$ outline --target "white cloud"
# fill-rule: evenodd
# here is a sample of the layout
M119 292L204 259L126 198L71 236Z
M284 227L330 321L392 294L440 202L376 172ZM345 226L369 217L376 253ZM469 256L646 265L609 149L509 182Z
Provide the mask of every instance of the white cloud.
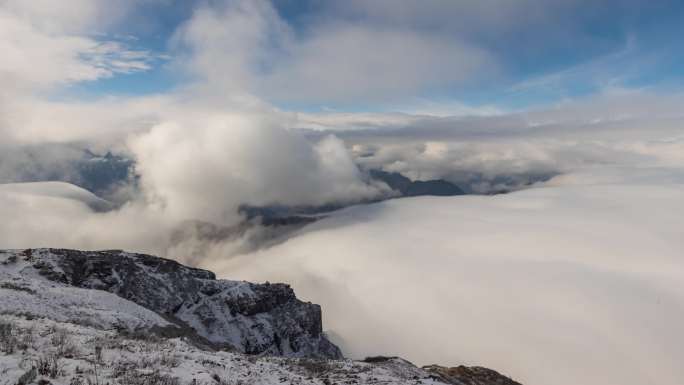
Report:
M353 102L359 98L385 100L431 88L458 85L477 75L494 69L492 55L459 39L398 26L378 28L369 25L334 21L316 26L305 34L295 33L267 1L232 1L199 8L177 32L174 39L181 51L186 53L179 63L192 73L224 90L253 92L267 99L291 102L308 101L322 102L329 101Z
M379 0L373 1L351 0L327 5L329 12L340 17L370 21L380 24L398 24L409 25L416 28L436 28L452 32L493 34L498 35L510 32L522 27L545 25L555 22L562 22L562 16L581 7L591 8L591 2L584 0L564 0L551 3L541 0L521 0L513 2L502 0L479 2L460 2L436 0L410 1L399 4L391 0Z
M351 202L374 197L381 192L380 188L365 183L343 144L338 139L328 138L314 145L297 132L289 130L282 123L288 116L265 110L222 112L182 110L181 114L172 114L172 118L130 139L130 147L137 160L136 168L146 192L162 201L169 214L177 220L199 219L216 223L235 223L238 218L237 209L240 204L264 205L277 203L292 205L321 204L339 202Z
M297 127L300 128L318 131L328 131L337 132L353 130L375 129L380 130L402 127L411 125L422 120L423 116L415 116L405 113L356 113L334 112L327 112L323 113L297 113Z
M684 296L681 225L684 212L682 184L663 184L662 178L647 178L648 183L634 184L635 169L614 185L563 186L551 188L539 188L493 197L468 197L404 199L346 210L310 227L305 233L270 249L228 260L215 256L201 264L232 278L291 282L301 297L323 304L325 325L343 338L344 345L353 357L381 354L398 354L419 364L465 364L491 366L526 384L678 384L684 373L678 359L684 353L680 322L684 314ZM679 173L681 183L681 170L660 170L665 174Z
M176 64L198 78L200 82L222 93L248 93L253 90L253 85L259 69L274 58L272 52L287 41L289 34L288 26L282 21L269 2L261 0L253 1L217 1L212 6L206 5L196 8L190 19L179 27L172 38L172 43L178 51Z
M150 69L150 52L132 50L121 42L99 40L91 37L98 29L97 21L110 6L95 0L84 1L76 16L60 12L64 7L31 6L18 2L3 3L0 14L8 22L0 24L1 40L8 57L0 66L0 78L8 80L7 87L0 92L0 108L8 113L2 115L3 145L84 142L89 146L125 151L135 158L145 200L159 205L150 208L173 226L185 220L206 220L222 224L233 224L240 220L237 209L240 204L318 204L365 199L379 194L381 188L365 183L342 143L332 138L313 143L299 133L288 129L289 115L277 112L250 94L251 68L258 63L259 53L281 21L268 2L225 2L213 8L199 7L190 21L178 30L176 42L189 50L188 65L200 75L198 82L163 95L125 98L107 98L91 101L53 101L41 96L43 91L58 89L70 83L97 79ZM118 7L113 19L126 12L126 4Z
M4 145L14 142L68 141L91 138L106 129L102 121L122 113L111 108L113 103L85 102L58 102L48 99L44 95L74 83L97 80L118 75L149 70L156 56L148 51L134 49L121 42L113 41L107 37L107 28L118 21L133 4L126 1L110 8L111 3L97 0L76 0L67 7L57 1L17 1L11 0L0 3L0 50L4 58L0 61L0 133L3 137ZM79 132L75 139L73 132Z
M92 206L103 203L87 191L65 183L49 183L8 184L0 185L0 216L7 219L0 223L0 242L5 248L48 247L63 247L83 249L114 249L125 248L163 255L164 251L163 246L168 244L168 237L172 230L162 214L135 203L131 203L116 211L101 213L94 212Z
M682 96L678 94L663 95L639 91L613 90L594 97L566 102L541 110L473 117L464 116L446 117L400 114L344 114L338 113L300 114L299 126L312 130L308 135L317 136L322 132L335 134L344 140L353 151L357 160L362 166L400 172L414 179L427 179L444 178L482 192L503 190L517 187L539 177L572 172L607 164L626 167L681 166L684 149L680 125ZM483 183L478 187L473 182Z
M79 4L73 4L75 8L60 6L51 1L31 2L8 1L0 5L0 49L3 53L3 59L0 65L0 79L3 84L3 93L25 91L72 82L93 80L111 76L117 73L127 73L149 69L149 62L152 58L148 52L131 50L120 43L103 41L99 41L88 35L92 31L87 29L97 20L96 13L104 11L97 0L79 0ZM108 20L115 20L117 16L115 11L107 15ZM114 7L122 11L126 7Z
M121 149L122 141L129 133L147 129L159 120L162 113L173 101L173 97L159 96L136 98L108 98L90 101L53 101L31 95L14 95L3 100L0 94L0 109L6 109L7 113L0 117L0 130L5 129L3 146L19 143L55 143L84 142L94 145L99 145Z
M488 70L493 70L492 59L486 52L457 39L399 28L380 28L351 24L327 25L312 33L311 37L298 41L274 68L261 79L260 86L266 94L278 100L299 101L312 101L316 100L352 102L359 99L368 100L386 100L430 89L459 85Z
M115 4L105 0L72 0L67 8L60 1L46 0L33 0L29 1L17 0L4 0L2 6L3 10L7 11L19 18L28 22L35 28L50 34L78 34L94 28L99 28L103 31L124 16L134 1L124 0L120 1Z
M610 378L609 383L674 383L683 375L676 359L682 355L678 320L682 318L681 253L683 154L681 95L662 95L613 89L598 97L566 102L538 111L506 113L488 106L419 103L398 113L282 113L260 100L361 102L419 95L424 89L456 85L496 70L496 56L459 35L465 29L489 30L497 37L531 22L544 24L558 19L558 10L587 3L569 0L531 13L509 2L486 4L441 2L384 7L382 2L337 3L364 17L321 19L301 30L293 30L266 1L207 2L175 33L176 66L191 72L197 82L162 95L82 101L49 100L40 95L68 84L149 69L150 54L101 37L123 16L129 3L81 0L68 8L49 1L9 1L0 5L0 82L0 129L4 148L20 143L78 142L125 151L136 158L143 194L119 209L105 214L92 211L82 191L61 184L59 192L43 186L36 191L0 187L0 218L0 243L7 247L126 248L197 262L196 244L173 244L171 235L187 220L203 220L229 225L241 219L235 210L239 204L313 204L356 200L375 196L383 187L366 183L353 163L402 172L416 179L444 178L461 181L484 177L482 192L523 182L531 174L557 174L547 185L505 196L406 200L362 207L339 213L282 245L220 264L219 260L242 250L238 244L227 242L209 245L206 266L219 267L228 277L291 281L302 295L324 304L326 322L345 338L352 354L398 353L420 362L484 364L531 383L591 383L598 378ZM435 17L450 32L445 35L424 28ZM498 175L514 179L500 183Z

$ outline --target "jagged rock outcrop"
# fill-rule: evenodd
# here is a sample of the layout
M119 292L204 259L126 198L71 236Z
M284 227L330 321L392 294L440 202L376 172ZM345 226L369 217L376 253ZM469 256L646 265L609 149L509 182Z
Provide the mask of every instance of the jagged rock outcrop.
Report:
M424 370L432 374L440 380L449 384L462 385L521 385L521 384L493 370L487 368L475 366L471 367L464 366L452 367L447 367L436 365L429 365L422 368Z
M175 261L142 254L128 253L116 250L95 252L59 249L30 249L16 252L18 257L34 268L42 276L51 281L78 288L103 290L151 310L180 327L190 329L210 343L244 353L278 355L291 357L342 358L340 350L326 338L322 330L321 306L298 300L290 286L285 284L257 284L248 282L217 280L214 274L208 271L184 266Z
M380 181L385 183L393 190L399 193L403 197L430 196L447 196L462 195L466 193L460 188L452 183L442 179L423 181L414 181L397 172L388 172L371 168L369 175L372 179Z

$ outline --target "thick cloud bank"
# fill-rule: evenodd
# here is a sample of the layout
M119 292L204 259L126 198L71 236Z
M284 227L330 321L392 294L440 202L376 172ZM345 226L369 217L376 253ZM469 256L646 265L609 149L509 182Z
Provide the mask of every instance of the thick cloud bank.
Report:
M324 304L326 326L342 337L348 354L357 357L381 353L398 354L418 363L477 364L492 366L528 384L679 384L684 375L680 360L684 353L681 321L684 317L684 239L682 235L684 212L684 185L680 176L677 184L652 184L654 179L644 176L639 183L621 182L539 188L491 197L474 196L404 199L345 210L310 227L308 231L277 247L225 262L206 262L226 276L248 279L289 281L302 297Z
M415 179L425 180L444 178L470 191L485 193L514 190L559 174L571 174L609 165L635 168L669 166L680 167L684 164L684 139L681 126L682 114L680 106L684 100L681 94L657 94L619 89L608 91L582 100L566 102L549 108L487 116L448 116L393 114L306 114L298 121L313 136L334 134L344 140L351 148L358 162L366 167L398 172Z
M360 1L316 2L318 11L295 21L280 14L284 2L224 0L190 2L78 0L68 2L3 0L0 11L0 181L81 181L82 165L109 151L123 155L121 185L97 195L65 183L0 184L0 248L65 247L84 249L124 249L164 256L218 270L224 277L292 282L299 295L323 304L325 320L352 356L396 353L419 363L480 364L498 369L528 384L680 384L682 377L684 301L684 167L683 94L659 89L626 89L610 75L592 95L520 112L497 106L469 106L452 99L440 104L438 95L458 95L479 80L505 73L507 50L538 54L521 62L579 50L576 41L594 35L569 15L580 11L613 16L616 2L563 1L421 2ZM243 224L239 205L310 205L358 202L385 194L387 187L364 178L363 168L398 172L417 180L444 178L477 194L525 189L508 195L407 199L350 208L307 227L276 246L247 254L250 239L268 239L273 234ZM566 82L577 88L578 74L624 68L620 52L611 59L554 73L495 91L515 96L523 88L555 88ZM153 81L167 75L175 80L158 94L106 95L111 84L145 86L130 75ZM180 12L168 26L154 5ZM98 97L79 95L78 87L90 82ZM630 0L628 9L640 12L650 9ZM140 41L124 35L149 28ZM351 111L401 111L391 112L342 113L347 105ZM102 197L117 201L112 211Z
M381 192L380 187L371 186L362 181L360 173L342 142L333 137L326 138L314 145L299 134L285 128L277 119L281 115L264 113L259 114L242 112L204 115L165 122L130 140L130 146L137 159L136 171L140 174L144 190L161 201L169 215L176 220L202 220L222 224L238 222L238 208L241 204L264 205L277 203L289 205L315 205L333 202L357 201L374 197Z

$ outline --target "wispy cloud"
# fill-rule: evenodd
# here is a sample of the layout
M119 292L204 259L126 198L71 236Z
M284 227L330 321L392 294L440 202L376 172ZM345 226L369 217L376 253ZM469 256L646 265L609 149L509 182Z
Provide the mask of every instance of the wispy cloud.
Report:
M149 70L156 57L151 52L144 50L137 50L121 42L90 37L87 31L76 31L73 26L56 27L55 23L70 21L77 24L70 14L61 15L39 12L37 17L31 12L34 8L22 6L18 8L14 2L9 2L0 7L0 46L5 54L0 67L0 77L4 85L3 93L18 92L24 93L58 86L72 82L91 81L111 76ZM63 16L63 20L58 19Z

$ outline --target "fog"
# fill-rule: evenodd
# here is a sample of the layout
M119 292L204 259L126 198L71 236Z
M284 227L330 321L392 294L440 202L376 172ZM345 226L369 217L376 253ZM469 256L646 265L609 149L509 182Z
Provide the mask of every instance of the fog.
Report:
M684 374L678 358L684 353L680 326L684 311L681 217L684 213L682 184L636 184L623 180L609 184L543 187L493 197L411 198L344 210L310 227L282 245L234 259L206 261L203 265L218 271L220 275L247 279L291 282L299 295L324 305L324 325L339 337L348 355L359 358L376 354L398 354L419 364L467 364L494 367L526 384L641 384L648 383L677 384Z
M0 6L0 183L0 248L61 247L83 249L122 249L159 255L216 271L222 278L291 282L300 298L322 304L325 326L350 357L393 353L422 364L490 366L527 384L679 384L684 375L678 359L683 356L684 277L684 147L682 93L610 84L593 93L524 109L422 100L424 94L499 76L505 64L491 40L512 43L508 34L527 28L547 28L549 41L530 39L530 50L565 46L565 11L591 6L582 1L551 2L524 1L539 10L527 16L520 8L494 2L476 6L438 2L398 9L352 1L326 7L318 20L298 29L268 1L202 1L194 4L155 51L126 36L130 18L160 34L140 7L166 2L80 0L66 12L47 1L4 1ZM353 205L388 195L388 187L367 177L368 168L397 172L415 180L446 179L479 196L399 199L350 207L273 241L273 229L246 226L240 205ZM110 151L131 160L131 175L105 198L63 181L77 181L74 165L86 149L100 155ZM150 93L92 95L78 87L151 72L172 77L179 83ZM565 73L510 86L514 89L558 83ZM352 108L306 108L311 101ZM602 62L600 70L617 65L613 59ZM441 28L426 29L434 20Z
M221 224L237 222L235 218L240 204L263 205L277 203L289 205L322 204L331 202L358 201L379 195L381 189L362 182L359 172L342 142L334 137L328 137L314 145L295 132L291 132L278 124L276 115L244 113L224 113L196 119L167 122L154 127L147 133L135 137L129 142L137 161L136 171L140 174L144 189L162 200L167 212L178 220L198 219Z

